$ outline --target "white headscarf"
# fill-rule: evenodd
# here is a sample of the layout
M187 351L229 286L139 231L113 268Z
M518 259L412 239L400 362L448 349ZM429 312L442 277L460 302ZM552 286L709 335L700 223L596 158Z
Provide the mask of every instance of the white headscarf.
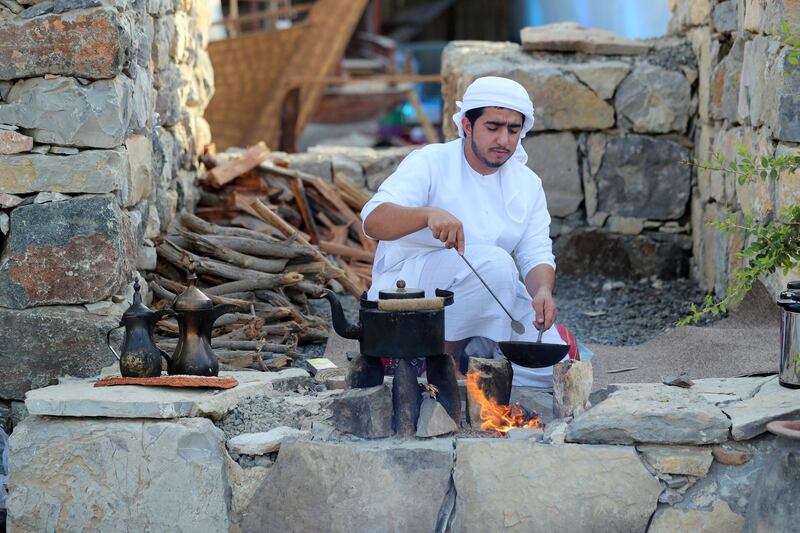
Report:
M533 104L527 91L521 84L506 78L491 76L487 76L476 79L468 86L464 94L463 101L456 102L459 111L452 116L457 128L460 137L464 137L462 119L468 110L484 107L499 107L511 109L524 114L524 122L522 127L518 144L512 158L525 164L528 158L522 146L522 140L533 127L534 123L534 113Z

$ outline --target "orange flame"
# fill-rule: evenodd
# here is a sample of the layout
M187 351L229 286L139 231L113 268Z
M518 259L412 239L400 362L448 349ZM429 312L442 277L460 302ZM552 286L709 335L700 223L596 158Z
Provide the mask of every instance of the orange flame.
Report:
M480 372L473 371L467 373L466 387L469 397L480 405L481 430L493 430L504 434L513 428L523 428L538 429L542 427L538 417L528 419L524 410L518 402L511 406L498 404L493 398L487 398L480 386Z

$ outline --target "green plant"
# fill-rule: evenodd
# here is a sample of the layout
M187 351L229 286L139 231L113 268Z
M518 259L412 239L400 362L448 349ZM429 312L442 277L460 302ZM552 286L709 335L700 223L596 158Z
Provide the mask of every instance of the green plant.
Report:
M800 265L800 206L791 206L782 210L777 218L765 223L754 219L751 213L745 213L743 222L739 223L735 214L730 215L725 221L707 221L719 230L730 233L740 232L746 245L737 255L743 259L745 266L734 271L724 297L716 302L710 294L699 307L695 304L691 305L689 314L678 322L679 326L696 323L704 316L725 313L731 305L739 302L761 276L781 270L785 274ZM800 171L800 155L789 155L774 157L752 155L746 146L739 146L736 161L729 161L718 150L709 162L689 161L683 162L703 170L721 172L727 177L735 176L740 185L768 179L776 179L784 173ZM785 20L782 24L782 41L788 48L788 62L793 65L800 65L800 32L791 30Z

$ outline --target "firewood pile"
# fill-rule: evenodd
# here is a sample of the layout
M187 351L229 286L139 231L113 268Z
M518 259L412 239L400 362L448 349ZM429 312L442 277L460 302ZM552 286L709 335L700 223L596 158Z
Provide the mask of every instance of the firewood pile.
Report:
M344 177L338 176L333 184L322 178L287 168L287 164L260 143L236 156L206 152L201 159L208 169L196 214L183 213L171 231L157 243L158 267L148 278L156 309L168 307L185 288L190 270L196 274L198 287L216 304L227 303L236 305L238 312L224 315L216 321L212 335L212 345L222 366L271 370L292 366L300 354L299 346L324 343L329 335L326 321L309 313L307 299L319 297L326 285L359 296L369 287L375 244L363 234L359 213L368 197ZM175 320L162 320L157 326L161 348L174 349L179 334Z

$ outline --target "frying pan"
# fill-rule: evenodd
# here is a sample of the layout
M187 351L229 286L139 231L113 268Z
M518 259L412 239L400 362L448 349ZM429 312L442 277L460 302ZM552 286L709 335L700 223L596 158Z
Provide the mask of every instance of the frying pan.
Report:
M539 368L551 366L561 361L569 351L571 345L565 344L560 344L542 343L541 340L543 331L541 329L536 342L520 341L503 341L498 343L500 349L506 358L516 365L529 368Z

